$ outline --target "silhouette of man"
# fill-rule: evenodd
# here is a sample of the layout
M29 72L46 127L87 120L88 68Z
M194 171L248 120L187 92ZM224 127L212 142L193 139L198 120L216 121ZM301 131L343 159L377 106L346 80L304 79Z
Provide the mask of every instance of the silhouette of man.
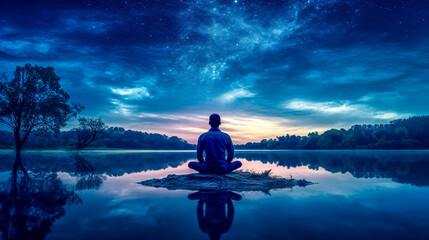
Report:
M231 172L241 167L242 165L241 161L236 161L232 162L234 155L234 150L233 146L232 141L229 135L220 131L219 127L221 123L221 117L217 114L212 114L209 119L209 123L211 128L208 132L204 133L200 136L198 140L197 153L198 162L191 162L187 165L192 169L204 174L208 173L219 174L226 174ZM225 159L225 152L229 153L227 159ZM206 158L203 157L203 151L206 155Z
M233 192L228 191L224 192L210 192L198 191L200 192L192 193L187 197L191 200L199 200L197 208L197 217L199 225L201 231L209 235L211 240L216 240L220 239L221 235L229 231L232 225L233 220L234 216L234 207L231 199L239 202L242 198L241 196Z

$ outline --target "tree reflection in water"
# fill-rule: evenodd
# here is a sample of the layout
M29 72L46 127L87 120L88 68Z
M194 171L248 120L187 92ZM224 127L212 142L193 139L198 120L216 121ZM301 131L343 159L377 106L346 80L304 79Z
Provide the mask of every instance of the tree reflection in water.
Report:
M250 161L259 161L263 163L272 163L289 168L293 168L301 166L307 166L311 169L316 170L320 167L332 173L349 173L358 178L391 178L395 182L411 184L417 186L429 186L429 153L425 151L383 151L378 151L267 151L262 152L236 151L236 157ZM164 169L168 167L177 167L190 160L194 160L195 152L141 153L117 153L113 152L106 154L82 154L89 163L93 166L92 170L98 175L117 176L144 171ZM26 152L25 157L25 166L27 170L35 172L44 171L55 171L66 172L74 176L79 172L76 161L70 161L70 154L54 153ZM13 154L0 152L0 171L10 171L10 166L13 162ZM89 177L91 170L84 173Z
M75 155L76 164L76 168L75 175L77 176L78 180L76 184L76 189L78 190L89 189L98 189L106 178L106 177L101 174L96 174L95 171L94 167L87 161L82 157L78 155Z
M15 168L13 168L11 179L2 185L0 191L0 229L3 233L3 239L44 239L49 232L52 225L55 221L65 215L65 206L82 202L82 200L72 191L67 190L56 173L48 173L44 172L34 173L28 173L23 169L22 173Z
M199 226L202 232L208 234L211 240L220 239L221 235L229 231L231 227L233 221L234 215L234 208L232 200L240 201L242 197L234 192L228 191L200 191L191 194L187 197L191 200L199 200L197 207L197 215Z

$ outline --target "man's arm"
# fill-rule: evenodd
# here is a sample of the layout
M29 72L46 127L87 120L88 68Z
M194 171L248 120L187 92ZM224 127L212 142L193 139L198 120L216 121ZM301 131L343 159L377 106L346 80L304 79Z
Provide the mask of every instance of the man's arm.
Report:
M234 149L232 141L230 137L228 135L227 142L227 149L226 149L228 154L227 161L226 159L227 164L230 164L232 161L234 157Z
M197 158L200 164L201 162L201 165L204 161L203 153L204 151L204 146L201 140L201 135L198 140L197 151Z

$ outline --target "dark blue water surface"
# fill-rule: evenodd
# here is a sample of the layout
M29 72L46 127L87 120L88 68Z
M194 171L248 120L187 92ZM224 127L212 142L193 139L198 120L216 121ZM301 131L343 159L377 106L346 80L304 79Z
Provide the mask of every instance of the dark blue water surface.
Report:
M243 169L259 172L271 169L274 175L304 179L318 184L268 192L199 192L180 190L173 191L142 186L136 182L147 179L164 177L170 174L184 174L193 172L187 168L187 162L195 159L195 152L102 151L70 152L29 151L23 154L23 164L30 176L28 181L21 172L15 185L10 181L14 158L13 151L0 151L0 228L3 239L222 239L429 239L429 151L238 151L236 155L243 163ZM14 186L17 190L15 195L10 195Z

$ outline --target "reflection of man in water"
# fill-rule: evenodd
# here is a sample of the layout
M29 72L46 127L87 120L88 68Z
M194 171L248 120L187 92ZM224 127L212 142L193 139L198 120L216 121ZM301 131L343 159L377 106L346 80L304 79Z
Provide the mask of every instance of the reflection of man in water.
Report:
M209 119L209 124L211 125L211 129L207 132L201 135L198 140L197 153L198 162L190 162L188 166L193 169L201 173L205 173L224 174L229 173L238 168L242 166L240 161L231 162L234 156L234 151L232 141L229 135L220 131L219 127L221 123L221 117L217 114L212 114ZM225 152L229 155L225 161ZM205 161L203 156L204 151L206 155Z
M226 192L197 192L189 195L188 198L191 200L195 200L199 199L197 210L197 215L198 221L201 231L209 235L211 240L220 239L221 235L229 231L231 227L233 221L234 213L234 208L231 199L238 201L241 200L241 196L232 192L228 191Z

